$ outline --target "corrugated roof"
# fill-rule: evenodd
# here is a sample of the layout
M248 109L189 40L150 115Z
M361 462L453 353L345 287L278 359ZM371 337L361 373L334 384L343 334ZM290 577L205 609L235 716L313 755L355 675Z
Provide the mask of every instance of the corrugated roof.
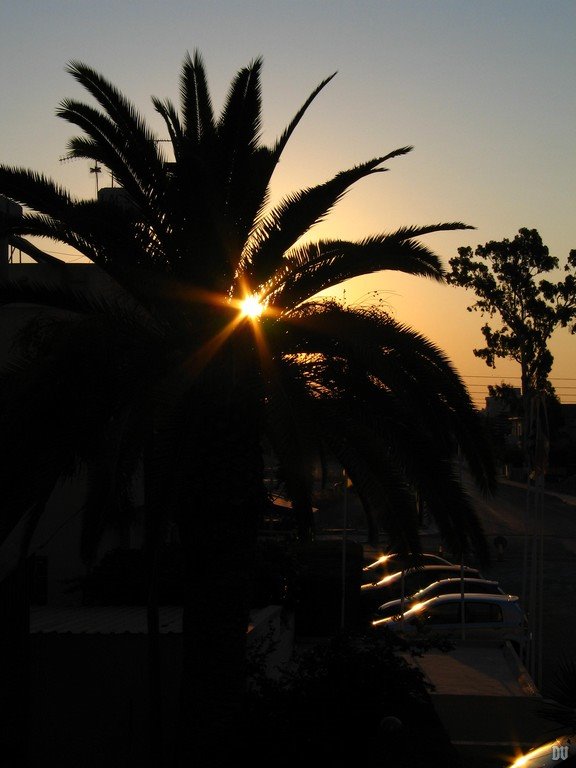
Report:
M110 634L147 634L146 606L109 606L75 607L32 606L30 612L30 633ZM179 606L161 606L159 610L160 633L165 634L172 633L181 634L183 608ZM251 611L250 618L249 633L260 623L268 618L269 608Z
M130 633L135 634L146 634L147 630L146 610L145 606L107 606L63 608L65 607L32 606L30 613L30 633L112 634ZM162 606L159 610L160 633L182 633L182 606Z

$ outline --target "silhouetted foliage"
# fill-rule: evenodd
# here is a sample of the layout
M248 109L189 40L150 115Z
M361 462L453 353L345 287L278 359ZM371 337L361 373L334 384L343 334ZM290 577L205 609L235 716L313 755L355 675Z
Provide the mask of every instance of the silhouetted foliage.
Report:
M26 303L55 314L50 324L35 329L2 377L0 483L3 502L0 541L52 490L59 478L86 466L89 490L83 515L82 554L93 559L102 531L130 508L130 482L142 470L145 501L145 552L148 581L148 625L157 660L158 552L168 521L177 522L184 555L184 658L182 699L182 761L222 764L243 698L245 637L258 524L266 500L260 435L265 432L278 459L302 531L311 530L311 483L303 455L320 442L345 466L365 507L372 539L385 529L397 549L416 551L420 544L410 485L417 484L451 549L487 551L480 523L452 467L457 441L479 486L488 491L493 485L493 465L470 398L455 369L436 346L382 312L354 309L314 298L317 293L353 277L392 268L442 281L444 274L439 259L418 240L429 233L468 228L460 222L406 227L353 242L333 238L304 243L301 238L328 214L354 182L385 170L384 163L411 151L405 146L337 174L328 181L286 196L277 206L268 206L269 182L285 146L308 106L332 77L320 83L273 146L261 143L261 59L241 69L233 80L220 116L214 114L201 58L187 56L182 67L179 111L171 102L152 99L170 137L173 162L132 104L107 80L86 64L72 61L67 70L94 99L97 107L65 98L57 113L83 133L69 141L69 158L87 158L111 172L121 191L80 201L38 172L0 166L0 191L28 208L23 218L0 222L2 235L50 237L76 249L110 278L107 286L75 288L65 278L58 284L0 282L0 303ZM257 298L265 310L257 321L240 310L248 297ZM214 553L225 543L228 555L225 571ZM58 282L67 271L52 260Z
M524 228L511 240L493 241L478 246L473 253L471 246L459 248L457 257L450 259L451 271L448 276L449 282L473 291L478 300L467 309L501 320L501 328L495 328L487 323L481 328L487 346L474 350L474 354L494 368L496 358L512 358L520 364L523 394L532 391L544 392L549 388L548 376L554 359L548 348L548 341L556 328L569 326L573 334L576 330L576 250L571 250L564 268L568 273L563 280L552 282L544 277L560 266L558 258L551 256L537 231Z
M550 689L550 695L545 701L541 709L541 714L555 724L558 732L576 734L576 659L566 656L559 660L555 672Z
M424 648L439 647L436 639L425 641L420 647L412 646L391 632L376 639L370 635L339 635L327 642L300 653L295 662L278 670L274 676L264 674L263 659L256 658L251 666L253 686L249 702L248 731L263 750L269 749L275 753L274 763L280 766L292 766L303 754L311 761L320 760L324 763L341 763L343 752L352 763L381 764L418 768L431 765L459 766L458 758L433 708L428 693L431 687L418 669L400 656L398 652L419 654ZM439 644L444 650L451 646L445 642Z

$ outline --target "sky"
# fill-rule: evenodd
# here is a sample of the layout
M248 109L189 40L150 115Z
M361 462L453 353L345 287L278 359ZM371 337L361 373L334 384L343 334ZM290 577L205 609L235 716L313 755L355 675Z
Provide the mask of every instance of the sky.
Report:
M409 144L415 151L388 163L389 172L360 181L323 223L312 229L310 239L329 236L355 239L405 226L462 220L476 230L434 234L423 239L447 264L459 247L514 237L520 227L535 228L561 264L576 245L576 95L576 3L572 0L362 0L354 3L341 0L213 0L201 3L179 0L1 0L0 11L0 162L45 172L79 197L94 196L95 180L87 161L59 162L77 129L54 116L59 101L66 97L90 99L64 70L68 60L83 60L116 84L135 104L161 137L165 132L149 101L152 95L177 100L179 71L187 50L202 52L215 108L220 109L233 75L257 56L263 56L263 141L272 143L320 80L338 70L338 75L318 97L290 141L272 183L272 201L292 191L327 180L338 171ZM493 371L473 355L472 348L482 346L482 317L465 309L475 298L464 290L389 271L353 281L330 292L350 304L378 303L446 351L481 407L488 383L519 382L518 364L502 360ZM552 379L563 402L576 402L576 337L560 329L549 345L555 357ZM44 248L66 260L77 258L66 246L43 243Z

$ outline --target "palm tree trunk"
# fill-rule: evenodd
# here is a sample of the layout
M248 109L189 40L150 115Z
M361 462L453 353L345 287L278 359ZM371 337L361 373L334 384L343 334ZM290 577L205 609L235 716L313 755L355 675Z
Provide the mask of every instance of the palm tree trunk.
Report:
M145 455L144 477L145 481L145 549L147 585L147 655L149 702L149 713L150 765L159 768L163 767L163 723L161 655L159 625L159 601L158 597L159 575L159 556L161 527L158 518L158 508L152 496L153 488L149 464Z
M217 379L210 384L217 388L210 412L199 417L194 430L196 451L189 489L190 507L180 520L180 531L185 563L185 583L179 765L209 767L240 763L243 750L246 682L246 639L251 600L258 517L265 499L257 388L249 386L238 367L238 362L231 358L227 376L220 367Z
M242 738L243 705L246 682L246 638L252 589L253 558L255 547L255 508L246 504L232 504L224 500L218 506L206 496L199 503L203 520L188 518L180 527L185 554L185 592L183 638L183 666L181 700L181 734L185 765L218 766L227 764L226 759L234 754L237 761L242 747L238 740Z

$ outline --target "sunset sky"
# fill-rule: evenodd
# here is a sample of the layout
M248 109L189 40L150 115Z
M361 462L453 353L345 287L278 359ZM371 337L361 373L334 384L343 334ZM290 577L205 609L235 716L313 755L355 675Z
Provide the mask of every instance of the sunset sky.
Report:
M2 0L0 14L0 162L43 171L80 197L93 197L95 184L87 162L59 163L74 128L53 115L58 102L66 96L89 98L63 69L72 58L87 62L117 84L164 137L163 126L150 104L150 95L177 99L179 70L186 51L200 50L204 58L215 107L219 110L234 72L260 54L264 57L263 84L264 140L272 143L318 82L337 69L339 73L313 105L288 146L274 178L273 198L331 177L333 173L410 143L415 152L389 163L390 172L362 180L311 235L357 238L407 225L459 220L474 225L477 230L431 235L424 241L447 261L461 247L514 236L520 227L537 228L551 252L563 262L576 243L576 3L572 0L426 0L370 1L260 0L193 2L186 0ZM471 348L482 345L481 316L465 311L474 298L463 290L384 272L345 285L347 303L379 301L399 319L425 334L449 354L480 405L488 384L519 377L518 365L505 361L494 372L473 356ZM555 360L552 379L563 402L576 402L576 337L560 330L551 345ZM42 247L68 260L75 258L65 247L45 243Z

